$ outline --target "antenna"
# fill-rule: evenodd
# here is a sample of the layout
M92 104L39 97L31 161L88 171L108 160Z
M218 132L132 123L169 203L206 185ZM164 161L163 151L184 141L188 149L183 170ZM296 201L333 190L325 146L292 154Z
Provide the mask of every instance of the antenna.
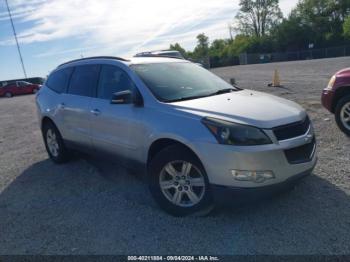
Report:
M23 60L20 48L18 41L17 36L14 25L12 17L8 3L8 0L5 0L5 1L7 8L8 12L12 27L18 51L20 59L20 60L22 67L25 78L27 78L27 76Z

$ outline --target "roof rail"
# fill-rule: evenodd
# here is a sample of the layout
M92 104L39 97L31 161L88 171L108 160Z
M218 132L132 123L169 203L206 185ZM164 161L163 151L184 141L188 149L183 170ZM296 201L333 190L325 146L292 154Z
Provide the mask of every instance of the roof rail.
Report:
M131 61L123 58L111 56L95 56L93 57L89 57L77 59L66 62L59 65L58 67L68 64L75 62L87 60L92 59L111 59L123 61Z
M171 51L178 52L180 51L169 49L159 49L161 50L157 50L145 51L137 53L136 55L147 54L154 54L158 52L166 52Z
M150 57L165 58L172 58L176 59L185 60L185 58L178 57L176 56L166 55L162 55L149 53L143 52L144 53L139 53L133 56L136 57Z

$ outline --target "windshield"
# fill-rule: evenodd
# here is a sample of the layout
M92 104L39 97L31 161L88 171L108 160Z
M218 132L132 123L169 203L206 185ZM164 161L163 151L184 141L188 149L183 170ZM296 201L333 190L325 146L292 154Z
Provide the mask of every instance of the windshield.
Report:
M24 81L19 81L18 84L23 85L31 85L31 83Z
M131 67L145 83L158 100L165 102L170 102L193 99L218 94L224 90L236 90L235 88L223 80L207 70L197 65L186 62L178 62L174 63L161 63L141 64L131 65Z

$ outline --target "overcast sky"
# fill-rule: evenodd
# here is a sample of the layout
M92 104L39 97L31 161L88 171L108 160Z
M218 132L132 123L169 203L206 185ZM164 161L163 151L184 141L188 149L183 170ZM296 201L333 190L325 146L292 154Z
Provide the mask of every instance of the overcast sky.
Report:
M174 1L160 0L48 0L8 0L21 46L27 72L29 76L45 76L61 62L85 56L99 55L130 56L137 52L158 49L168 48L171 43L178 42L187 49L193 49L196 43L196 35L203 33L209 36L210 40L229 37L228 24L232 22L238 7L239 0L178 0ZM14 40L10 22L4 0L0 0L0 80L23 77ZM298 0L280 0L280 7L286 16L296 4Z

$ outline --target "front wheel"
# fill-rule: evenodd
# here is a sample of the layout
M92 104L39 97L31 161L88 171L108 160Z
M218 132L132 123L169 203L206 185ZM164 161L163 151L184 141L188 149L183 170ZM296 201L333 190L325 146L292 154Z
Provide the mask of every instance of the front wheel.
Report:
M36 89L35 87L32 91L33 94L36 94L38 91L37 87Z
M64 163L68 161L69 159L69 152L66 148L64 144L64 142L60 133L57 128L53 123L49 122L44 125L43 130L43 135L46 149L48 153L50 158L56 163Z
M336 107L335 113L335 117L337 124L341 131L347 135L348 136L350 136L350 96L346 96L339 101Z
M10 98L14 95L10 92L6 92L4 96L8 98Z
M189 150L181 146L175 145L166 148L157 154L151 162L149 166L149 182L150 190L154 198L161 208L172 215L179 216L184 216L197 213L203 215L209 213L213 207L207 175L202 165L196 156Z

